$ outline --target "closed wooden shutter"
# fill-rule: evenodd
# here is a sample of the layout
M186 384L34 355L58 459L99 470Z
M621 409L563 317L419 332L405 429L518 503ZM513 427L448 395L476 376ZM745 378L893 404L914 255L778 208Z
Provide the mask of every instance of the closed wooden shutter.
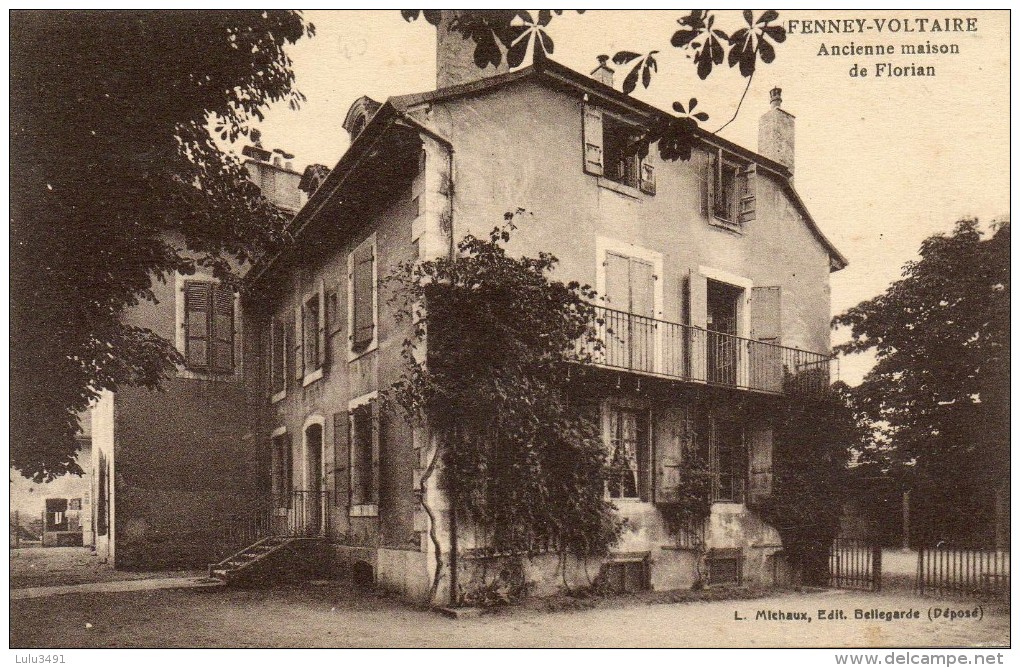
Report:
M690 270L685 285L687 289L686 301L688 305L688 322L693 327L689 331L690 338L687 357L687 369L692 380L701 381L707 380L707 370L708 338L706 330L707 324L707 278L696 271Z
M272 364L271 381L272 393L276 394L286 389L287 353L287 339L285 325L278 319L273 319L272 325L271 360Z
M778 393L782 391L783 375L782 348L780 347L782 331L781 316L781 286L760 286L752 288L749 302L750 314L750 337L762 343L749 342L748 346L749 350L750 384L752 389Z
M370 502L378 505L380 498L380 474L381 416L380 402L377 399L371 402L372 437L371 486Z
M604 173L603 148L603 120L601 111L589 105L585 105L583 112L583 140L584 172L600 176Z
M302 344L304 340L304 307L300 305L295 308L295 314L292 321L294 334L293 339L294 343L292 356L295 363L290 367L294 369L294 378L297 382L297 387L301 386L305 372L303 349Z
M345 411L334 413L333 418L334 455L335 506L345 507L350 505L350 429L349 414Z
M751 505L760 504L772 494L773 476L773 432L771 427L763 427L759 426L748 431L749 449L749 491L748 500Z
M641 161L640 168L640 190L648 194L655 194L656 190L654 147L650 145L648 153Z
M374 303L374 250L372 244L365 244L354 253L353 264L353 318L352 347L357 351L370 345L374 337L375 320Z
M740 204L739 219L741 223L749 222L754 220L756 216L756 165L752 163L744 171L741 178L742 184L740 195Z
M284 345L286 356L286 361L285 366L287 379L292 383L296 378L299 382L303 375L297 369L298 366L297 362L299 346L297 342L298 326L295 317L291 315L285 327ZM297 386L300 387L300 381Z
M188 368L203 369L209 368L210 358L210 351L209 340L210 336L211 284L204 282L187 281L184 288L185 310L185 360Z
M212 330L211 343L213 370L217 372L230 373L234 368L234 293L223 285L212 286Z

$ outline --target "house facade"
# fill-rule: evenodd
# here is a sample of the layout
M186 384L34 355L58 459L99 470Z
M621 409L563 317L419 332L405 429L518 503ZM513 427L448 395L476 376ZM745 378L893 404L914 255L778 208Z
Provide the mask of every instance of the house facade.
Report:
M248 367L255 353L243 350L244 320L239 295L216 280L210 271L199 268L195 274L153 281L154 302L142 301L124 314L127 323L147 328L175 343L186 362L159 392L131 386L105 393L91 410L90 504L86 544L93 544L99 558L120 568L203 567L223 556L226 551L258 534L261 523L260 480L268 469L260 460L251 415L258 407L257 378ZM299 187L304 175L292 169L291 156L256 145L244 149L245 167L264 195L285 211L296 212L308 197Z
M465 235L485 236L508 212L521 207L532 214L510 241L511 254L554 253L560 260L555 277L595 286L604 348L596 357L600 380L583 391L598 402L612 474L606 492L628 523L620 542L606 561L583 563L545 554L528 560L527 575L539 593L601 577L621 588L679 588L701 583L775 583L787 575L779 535L760 518L755 505L771 493L772 414L781 402L811 401L831 380L829 274L847 263L821 232L793 187L794 117L785 111L777 88L762 119L756 152L703 132L689 161L662 162L654 145L644 159L636 148L644 129L663 112L613 89L605 65L588 77L550 61L496 75L473 67L466 42L440 26L437 90L376 102L365 97L354 103L344 122L352 146L316 185L291 224L294 246L255 265L246 280L244 358L248 372L257 376L251 434L260 457L270 533L322 537L338 560L368 570L379 584L420 600L428 599L438 556L444 565L436 601L458 601L492 573L492 551L471 527L455 522L434 476L425 476L438 444L426 429L411 427L381 396L401 376L408 326L397 319L388 277L403 263L449 256ZM669 527L664 509L675 500L676 470L684 449L695 449L711 468L712 512L704 527Z

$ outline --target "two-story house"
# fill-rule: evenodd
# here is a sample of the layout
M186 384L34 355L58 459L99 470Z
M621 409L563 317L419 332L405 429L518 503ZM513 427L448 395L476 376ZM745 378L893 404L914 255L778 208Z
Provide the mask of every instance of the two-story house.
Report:
M551 61L493 75L471 63L471 46L443 24L438 39L437 90L377 102L363 97L352 106L343 124L352 139L350 147L291 222L294 246L255 265L248 276L245 329L263 378L256 439L267 449L273 532L322 537L332 543L339 558L372 575L379 583L419 599L427 598L437 562L430 531L438 537L444 569L438 600L457 600L486 572L487 553L468 527L452 526L449 505L433 480L422 495L421 479L436 446L432 436L386 408L379 395L400 377L407 324L398 323L383 280L403 262L448 256L467 233L483 238L508 210L522 207L535 219L515 232L509 250L516 254L554 253L560 260L556 277L587 283L597 288L605 348L597 360L603 382L593 390L600 405L607 456L615 468L606 492L628 523L614 554L603 563L559 563L554 554L531 559L528 576L542 591L600 573L623 588L689 586L701 577L709 582L774 582L784 570L780 537L755 511L754 503L771 492L772 411L778 402L804 401L830 382L829 275L847 262L822 233L793 187L794 117L782 109L778 88L761 122L757 152L702 131L690 161L662 162L653 146L642 160L634 141L663 111L617 91L605 66L588 77ZM695 447L711 468L713 510L705 527L670 528L661 511L673 498L673 473L684 446Z
M194 274L153 281L154 301L141 301L123 315L128 323L150 329L176 345L186 361L160 392L131 386L105 393L91 410L91 534L98 557L120 568L156 568L176 566L203 566L220 558L229 549L259 534L262 515L258 504L260 479L268 475L268 464L259 460L252 415L258 404L255 396L257 376L245 367L256 357L242 349L244 328L239 295L216 280L209 269L199 268ZM295 213L306 202L309 183L316 182L319 166L310 167L305 174L294 171L288 154L263 149L258 141L242 151L248 173L267 198L283 210Z

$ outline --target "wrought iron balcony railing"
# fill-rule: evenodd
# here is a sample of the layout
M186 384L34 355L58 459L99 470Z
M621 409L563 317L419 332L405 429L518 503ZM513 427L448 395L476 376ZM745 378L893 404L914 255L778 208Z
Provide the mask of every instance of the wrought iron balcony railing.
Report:
M611 309L596 305L596 332L603 345L600 351L590 344L587 351L595 365L662 377L775 394L818 396L835 380L835 359L829 354L806 351Z

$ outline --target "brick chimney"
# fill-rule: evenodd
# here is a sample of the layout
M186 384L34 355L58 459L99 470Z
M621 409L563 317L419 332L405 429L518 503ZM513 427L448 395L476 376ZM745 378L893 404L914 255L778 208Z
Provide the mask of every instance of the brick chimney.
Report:
M590 76L600 82L610 87L614 86L614 76L615 70L609 67L607 63L609 59L609 55L601 55L597 57L599 65L596 69L591 72Z
M462 36L451 28L451 22L466 10L442 10L439 24L437 28L437 88L441 88L463 84L497 74L509 71L504 52L502 62L496 67L488 66L484 69L479 68L473 61L475 42Z
M761 116L759 124L758 152L763 155L787 167L792 174L794 170L795 138L795 117L781 108L782 100L782 90L777 87L770 90L770 110Z

